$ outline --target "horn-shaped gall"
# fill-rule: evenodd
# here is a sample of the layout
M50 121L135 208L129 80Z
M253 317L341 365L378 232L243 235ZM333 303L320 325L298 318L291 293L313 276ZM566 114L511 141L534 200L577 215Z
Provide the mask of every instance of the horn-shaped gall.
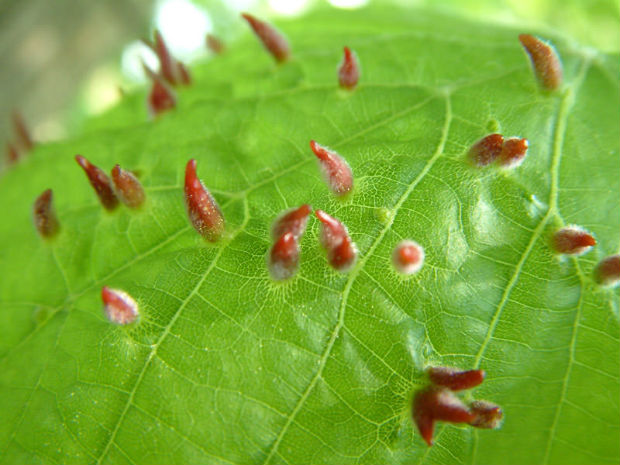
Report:
M24 152L28 152L34 147L34 143L29 130L21 114L17 111L13 111L12 118L13 125L17 143L18 150Z
M503 416L503 411L499 406L490 402L481 400L477 400L470 404L470 410L474 417L469 423L470 425L478 428L491 429L496 429L500 427Z
M561 86L563 74L561 61L556 51L552 46L529 34L520 34L519 40L530 58L536 78L544 89L550 90L554 90Z
M187 210L190 221L193 226L199 234L209 241L214 242L221 238L223 234L225 226L225 222L221 211L216 201L209 191L203 184L197 176L196 169L196 160L190 159L186 166L184 191Z
M447 367L429 367L427 370L428 375L431 382L436 385L446 387L453 391L457 391L466 389L470 389L482 383L485 377L485 372L482 370L471 370L463 371L455 368Z
M101 291L101 295L104 306L104 312L109 321L116 324L125 325L135 322L139 315L138 305L134 299L127 293L121 290L111 288L104 286Z
M16 163L19 159L19 153L14 144L7 142L6 145L6 154L7 162L8 164L12 164Z
M59 229L59 222L57 218L53 204L53 193L51 189L47 189L35 200L33 208L33 218L35 227L37 231L42 237L47 238L55 236Z
M510 137L504 141L498 158L499 162L503 167L510 168L518 166L523 162L527 154L529 144L528 139L516 137Z
M206 34L206 43L207 49L214 53L218 55L224 53L225 47L223 43L220 39L215 36L211 34Z
M311 205L305 204L297 208L291 209L285 212L275 220L272 229L272 238L277 239L286 233L292 233L297 241L302 236L305 230L309 216L312 210Z
M344 49L344 56L338 70L338 75L340 87L350 90L356 87L360 76L360 68L358 60L354 52L350 48L345 46Z
M594 271L594 275L597 282L604 286L614 287L620 285L620 254L616 254L605 258L598 263Z
M162 76L169 84L174 85L183 84L187 85L191 84L191 78L184 64L174 58L170 52L161 34L158 30L154 30L154 43L152 44L148 43L158 57L160 64L160 71Z
M311 149L318 159L322 173L330 189L335 195L340 196L344 195L351 191L353 187L353 174L351 169L345 159L335 152L326 147L319 144L315 141L311 139L310 144Z
M455 423L469 423L475 420L475 416L469 409L450 389L442 387L432 386L417 392L414 397L412 411L413 419L422 437L430 447L433 443L434 425L436 421L441 421Z
M256 35L261 41L263 45L278 62L284 62L290 57L290 47L284 36L276 29L271 25L254 17L247 13L242 13L242 17L248 22Z
M174 108L176 105L176 97L171 88L167 85L156 75L152 80L151 88L147 97L147 106L148 112L151 117L154 117L164 112Z
M144 190L140 182L131 172L124 170L117 164L112 170L111 175L118 196L124 204L131 208L138 208L144 203L145 197Z
M470 159L475 165L480 167L488 165L495 161L501 152L504 141L503 135L495 133L486 136L476 142L470 149L468 154Z
M105 172L96 166L91 164L87 159L80 155L76 155L75 159L77 162L83 169L88 178L91 185L95 191L100 201L104 208L110 211L115 209L118 205L118 199L112 188L112 184Z
M286 232L276 240L270 252L268 259L268 268L273 279L280 280L290 279L297 271L299 263L299 249L298 240L292 232Z
M350 238L345 226L339 221L321 210L316 210L315 214L321 223L321 229L320 240L327 253L327 258L330 265L335 269L339 271L346 271L354 264L357 256L357 250L354 244Z
M596 243L596 239L587 231L580 227L575 225L571 225L560 229L553 234L552 239L552 244L553 248L558 254L581 255L589 251Z

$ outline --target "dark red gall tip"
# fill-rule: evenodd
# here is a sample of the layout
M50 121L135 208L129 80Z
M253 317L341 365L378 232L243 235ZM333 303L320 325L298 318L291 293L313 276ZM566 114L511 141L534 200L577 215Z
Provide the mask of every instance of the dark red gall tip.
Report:
M223 43L220 39L215 36L211 34L206 34L206 45L208 50L217 55L221 54L225 51L225 47Z
M209 241L214 242L220 239L224 232L225 226L225 222L221 210L212 195L204 186L196 174L196 160L190 159L186 166L184 193L187 210L190 221L193 226L199 234Z
M139 315L138 305L132 297L124 291L110 288L106 286L102 288L101 295L104 306L104 312L109 321L116 324L125 325L135 322Z
M356 260L357 256L357 250L355 245L347 234L338 245L327 250L327 255L328 261L333 268L339 271L346 271L352 267Z
M435 421L442 421L454 423L469 423L475 419L475 417L465 404L449 389L441 387L431 386L417 392L413 400L412 413L413 419L422 437L430 447L433 443L433 431Z
M353 174L351 169L347 162L340 155L326 147L319 144L311 139L310 144L311 149L314 153L319 161L320 167L323 175L330 189L335 195L340 196L344 195L351 191L353 187Z
M342 61L338 70L338 75L340 87L347 89L353 89L357 85L360 75L360 68L359 63L354 53L348 47L344 47L344 56Z
M594 271L595 278L598 283L604 286L614 287L620 285L620 254L611 256L605 258L599 262Z
M595 238L587 231L578 226L573 225L571 226L565 227L555 232L552 237L552 244L553 248L558 254L580 255L589 251L596 243Z
M10 164L15 164L19 159L20 158L19 153L15 146L11 143L7 142L6 147L6 153L7 163Z
M297 208L289 210L278 217L275 221L272 228L272 237L276 239L289 232L298 240L303 234L305 230L309 216L312 210L311 205L305 204Z
M436 385L445 387L455 391L470 389L477 386L482 383L485 377L485 372L482 370L474 370L462 371L458 369L449 367L429 367L427 371L431 382Z
M14 111L12 115L13 124L17 143L17 147L23 152L28 152L34 147L34 143L29 130L28 129L23 118L19 112Z
M469 150L469 156L471 160L475 165L481 167L493 163L501 153L504 140L503 135L494 133L486 136L475 143Z
M179 62L177 62L177 66L178 72L179 73L180 83L181 83L185 85L190 85L192 82L191 76L188 69L187 68L183 63Z
M105 172L96 166L91 164L87 159L80 155L76 155L75 159L80 166L82 167L88 178L91 185L95 191L100 201L104 208L111 211L117 207L119 202L113 190L111 180L105 173Z
M144 203L145 197L144 190L140 182L131 172L124 170L117 164L112 170L111 175L118 196L124 204L131 208L138 208Z
M188 71L184 65L173 57L168 48L162 36L158 30L154 30L154 42L151 46L158 57L160 64L160 72L163 78L171 85L186 84L186 85L191 83L191 78Z
M176 105L176 97L172 90L160 79L157 78L152 81L151 89L147 97L147 105L150 116L154 117L175 107Z
M321 243L327 253L327 258L330 265L335 269L339 271L345 271L352 267L355 262L357 255L357 249L349 236L345 226L339 221L321 210L316 210L315 214L321 223Z
M278 280L283 280L291 278L297 272L299 261L299 248L297 240L292 232L287 232L277 239L272 248L269 255L268 268L273 279Z
M35 228L40 235L45 238L50 238L56 235L60 227L53 204L53 193L51 189L47 189L35 200L33 210L33 217Z
M508 168L511 167L515 167L520 165L526 157L529 144L528 140L524 138L512 137L504 141L499 157L499 163L503 166Z
M321 223L321 243L324 248L330 248L341 242L343 237L347 236L347 231L342 223L322 210L316 210L315 214Z
M393 264L396 270L401 273L407 275L413 274L419 271L423 265L425 256L424 250L417 242L409 240L403 240L398 244L394 250L392 257Z
M470 409L474 417L469 423L470 425L478 428L491 429L495 429L500 428L503 417L503 412L499 406L487 401L475 401L470 404Z
M284 62L290 57L290 47L287 41L281 33L271 25L254 17L247 13L242 13L241 15L249 24L257 36L262 41L263 45L272 55L278 62Z
M520 34L519 40L529 56L537 79L543 88L549 90L556 90L562 83L563 71L560 59L556 51L552 46L529 34Z

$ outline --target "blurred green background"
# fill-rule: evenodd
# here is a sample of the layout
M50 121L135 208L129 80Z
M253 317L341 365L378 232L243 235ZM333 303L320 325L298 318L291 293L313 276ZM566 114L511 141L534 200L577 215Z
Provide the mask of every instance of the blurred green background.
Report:
M185 62L208 60L210 55L204 44L205 35L211 32L230 44L246 27L239 19L239 11L250 11L260 16L273 18L300 15L311 8L359 8L370 2L407 5L446 10L487 21L494 21L559 31L580 44L615 53L620 49L620 2L612 0L107 0L102 2L86 0L0 0L0 43L2 60L0 100L3 111L0 120L0 136L4 142L12 139L10 112L16 108L23 114L37 142L63 138L80 127L80 121L91 115L100 113L118 101L122 93L144 84L141 59L155 66L154 58L139 39L151 37L153 28L160 29L173 53Z

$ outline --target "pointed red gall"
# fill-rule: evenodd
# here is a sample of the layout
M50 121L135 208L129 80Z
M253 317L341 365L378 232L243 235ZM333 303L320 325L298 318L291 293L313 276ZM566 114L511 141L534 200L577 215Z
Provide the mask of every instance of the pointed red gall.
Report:
M520 34L519 40L529 56L537 79L543 88L549 90L554 90L561 86L563 73L560 59L556 51L552 46L529 34Z
M497 159L501 152L504 141L504 137L500 134L495 133L486 136L475 143L469 150L469 157L474 164L480 167L488 165Z
M320 238L322 246L327 249L340 243L344 237L348 234L345 227L342 223L322 210L316 210L315 213L316 217L321 221L321 234Z
M485 372L482 370L474 370L462 371L458 369L449 367L430 367L427 371L431 382L436 385L445 387L455 391L470 389L482 383L485 377Z
M580 227L575 225L571 225L556 231L552 237L552 243L553 249L559 254L580 255L589 251L596 243L595 238L587 231Z
M208 49L215 54L219 55L223 53L225 49L225 47L223 43L220 39L215 36L211 34L207 34L206 39L206 45Z
M465 404L449 389L441 387L432 386L417 392L413 401L412 413L413 419L422 437L430 447L433 443L433 434L435 421L442 421L456 423L469 423L475 419L475 417Z
M297 240L292 232L287 232L276 240L270 252L268 265L271 276L277 280L283 280L291 278L297 272L299 261L299 248Z
M151 89L147 97L147 106L150 116L154 117L162 113L175 107L176 105L176 98L172 90L159 78L153 79Z
M406 275L414 274L420 270L423 265L425 256L424 250L417 242L410 240L403 240L398 244L394 250L392 258L395 269L399 272Z
M620 254L607 257L598 263L595 269L594 274L596 281L600 284L604 286L614 287L620 285Z
M144 203L145 195L143 188L140 182L131 172L124 170L117 164L112 170L112 179L118 196L124 204L131 208L138 208Z
M347 162L340 155L326 147L319 144L311 139L310 144L311 149L319 160L320 167L324 177L331 191L336 195L341 196L346 194L352 190L353 186L353 174L351 169Z
M121 325L126 325L135 322L139 315L138 305L132 297L124 291L110 288L106 286L102 288L101 295L104 306L104 311L107 318L113 323Z
M512 137L505 140L502 146L499 156L499 162L503 167L510 168L518 166L522 163L526 156L529 145L528 140L524 138Z
M112 184L109 177L105 173L105 172L96 166L91 164L87 159L80 155L76 155L75 159L85 172L102 205L108 210L114 210L118 205L118 200L112 188Z
M503 412L499 406L490 402L477 400L471 403L470 409L474 417L469 423L470 425L478 428L491 429L496 429L500 427L503 416Z
M179 62L177 62L177 67L180 80L181 83L186 85L190 85L192 81L191 80L191 76L188 69L187 68L183 63Z
M12 116L14 129L16 137L18 149L23 152L28 152L34 147L34 143L30 133L21 114L16 111L14 111Z
M261 41L263 45L272 55L278 62L284 62L290 57L290 48L288 43L282 34L271 25L258 19L251 15L246 13L242 13L242 17L247 21L252 28L254 32Z
M16 163L19 159L19 153L16 148L12 143L7 142L6 147L7 164L12 164Z
M272 237L276 239L289 232L298 240L303 234L305 230L309 216L312 210L311 205L305 204L297 208L288 210L278 217L274 222L272 229Z
M326 250L329 264L335 269L339 271L346 271L354 264L357 256L357 250L354 243L351 240L345 226L339 221L321 210L316 210L315 214L321 223L321 243Z
M221 210L212 195L204 186L196 174L196 160L190 159L186 165L184 193L187 210L190 221L197 232L209 241L214 242L220 239L224 231L225 225L224 219Z
M339 271L346 271L352 267L355 262L357 255L357 250L355 245L347 234L340 243L333 248L327 250L327 255L328 261L333 268Z
M178 75L174 60L168 49L162 36L158 30L154 30L154 43L153 48L160 62L160 71L163 78L169 83L173 85L177 84L179 82Z
M358 60L354 53L348 47L344 47L344 56L338 71L338 75L340 87L347 89L353 89L357 85L360 75L360 68Z
M35 228L42 237L49 238L57 234L59 228L59 224L53 204L53 194L51 189L47 189L35 200L33 210L33 217Z
M191 83L191 78L185 66L173 57L168 48L162 36L158 30L154 30L154 44L149 44L158 57L160 64L160 71L163 78L171 85L185 84L187 85Z

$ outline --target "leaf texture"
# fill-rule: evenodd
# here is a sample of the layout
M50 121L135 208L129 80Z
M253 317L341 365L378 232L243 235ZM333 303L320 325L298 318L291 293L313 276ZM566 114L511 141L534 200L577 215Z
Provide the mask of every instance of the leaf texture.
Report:
M223 55L194 68L195 85L179 91L177 109L149 122L142 95L132 96L70 141L44 145L0 179L1 237L0 262L0 463L265 463L356 463L559 464L618 463L620 452L619 292L597 288L590 275L599 259L619 251L620 229L620 78L618 56L601 54L553 35L565 69L565 86L555 94L540 91L516 35L525 31L421 11L376 8L351 12L317 11L303 18L277 24L293 45L291 61L277 66L249 34ZM498 402L506 412L503 427L495 432L440 424L432 449L425 446L410 419L411 395L424 384L423 371L428 364L485 369L488 379L466 396ZM360 256L348 274L331 271L318 242L318 220L311 219L301 243L300 271L291 282L274 283L266 268L271 223L283 210L306 203L334 215L346 224ZM77 152L108 171L117 163L139 173L148 199L141 211L104 212L73 158ZM189 224L183 201L183 171L188 159L198 160L198 173L220 205L227 222L226 238L212 246L200 238ZM466 162L469 146L490 132L529 138L530 148L525 162L515 170L477 169ZM328 144L349 162L355 177L355 191L345 199L336 199L324 183L308 143L311 138ZM557 258L547 242L556 226L576 223L595 233L599 245L582 258ZM141 306L140 324L117 327L105 320L99 295L105 285L128 291ZM53 188L61 231L53 241L41 241L31 224L32 201L46 188ZM413 239L425 247L425 265L418 274L404 279L391 268L392 249L403 239ZM345 44L357 52L363 71L353 93L338 88L337 67Z

